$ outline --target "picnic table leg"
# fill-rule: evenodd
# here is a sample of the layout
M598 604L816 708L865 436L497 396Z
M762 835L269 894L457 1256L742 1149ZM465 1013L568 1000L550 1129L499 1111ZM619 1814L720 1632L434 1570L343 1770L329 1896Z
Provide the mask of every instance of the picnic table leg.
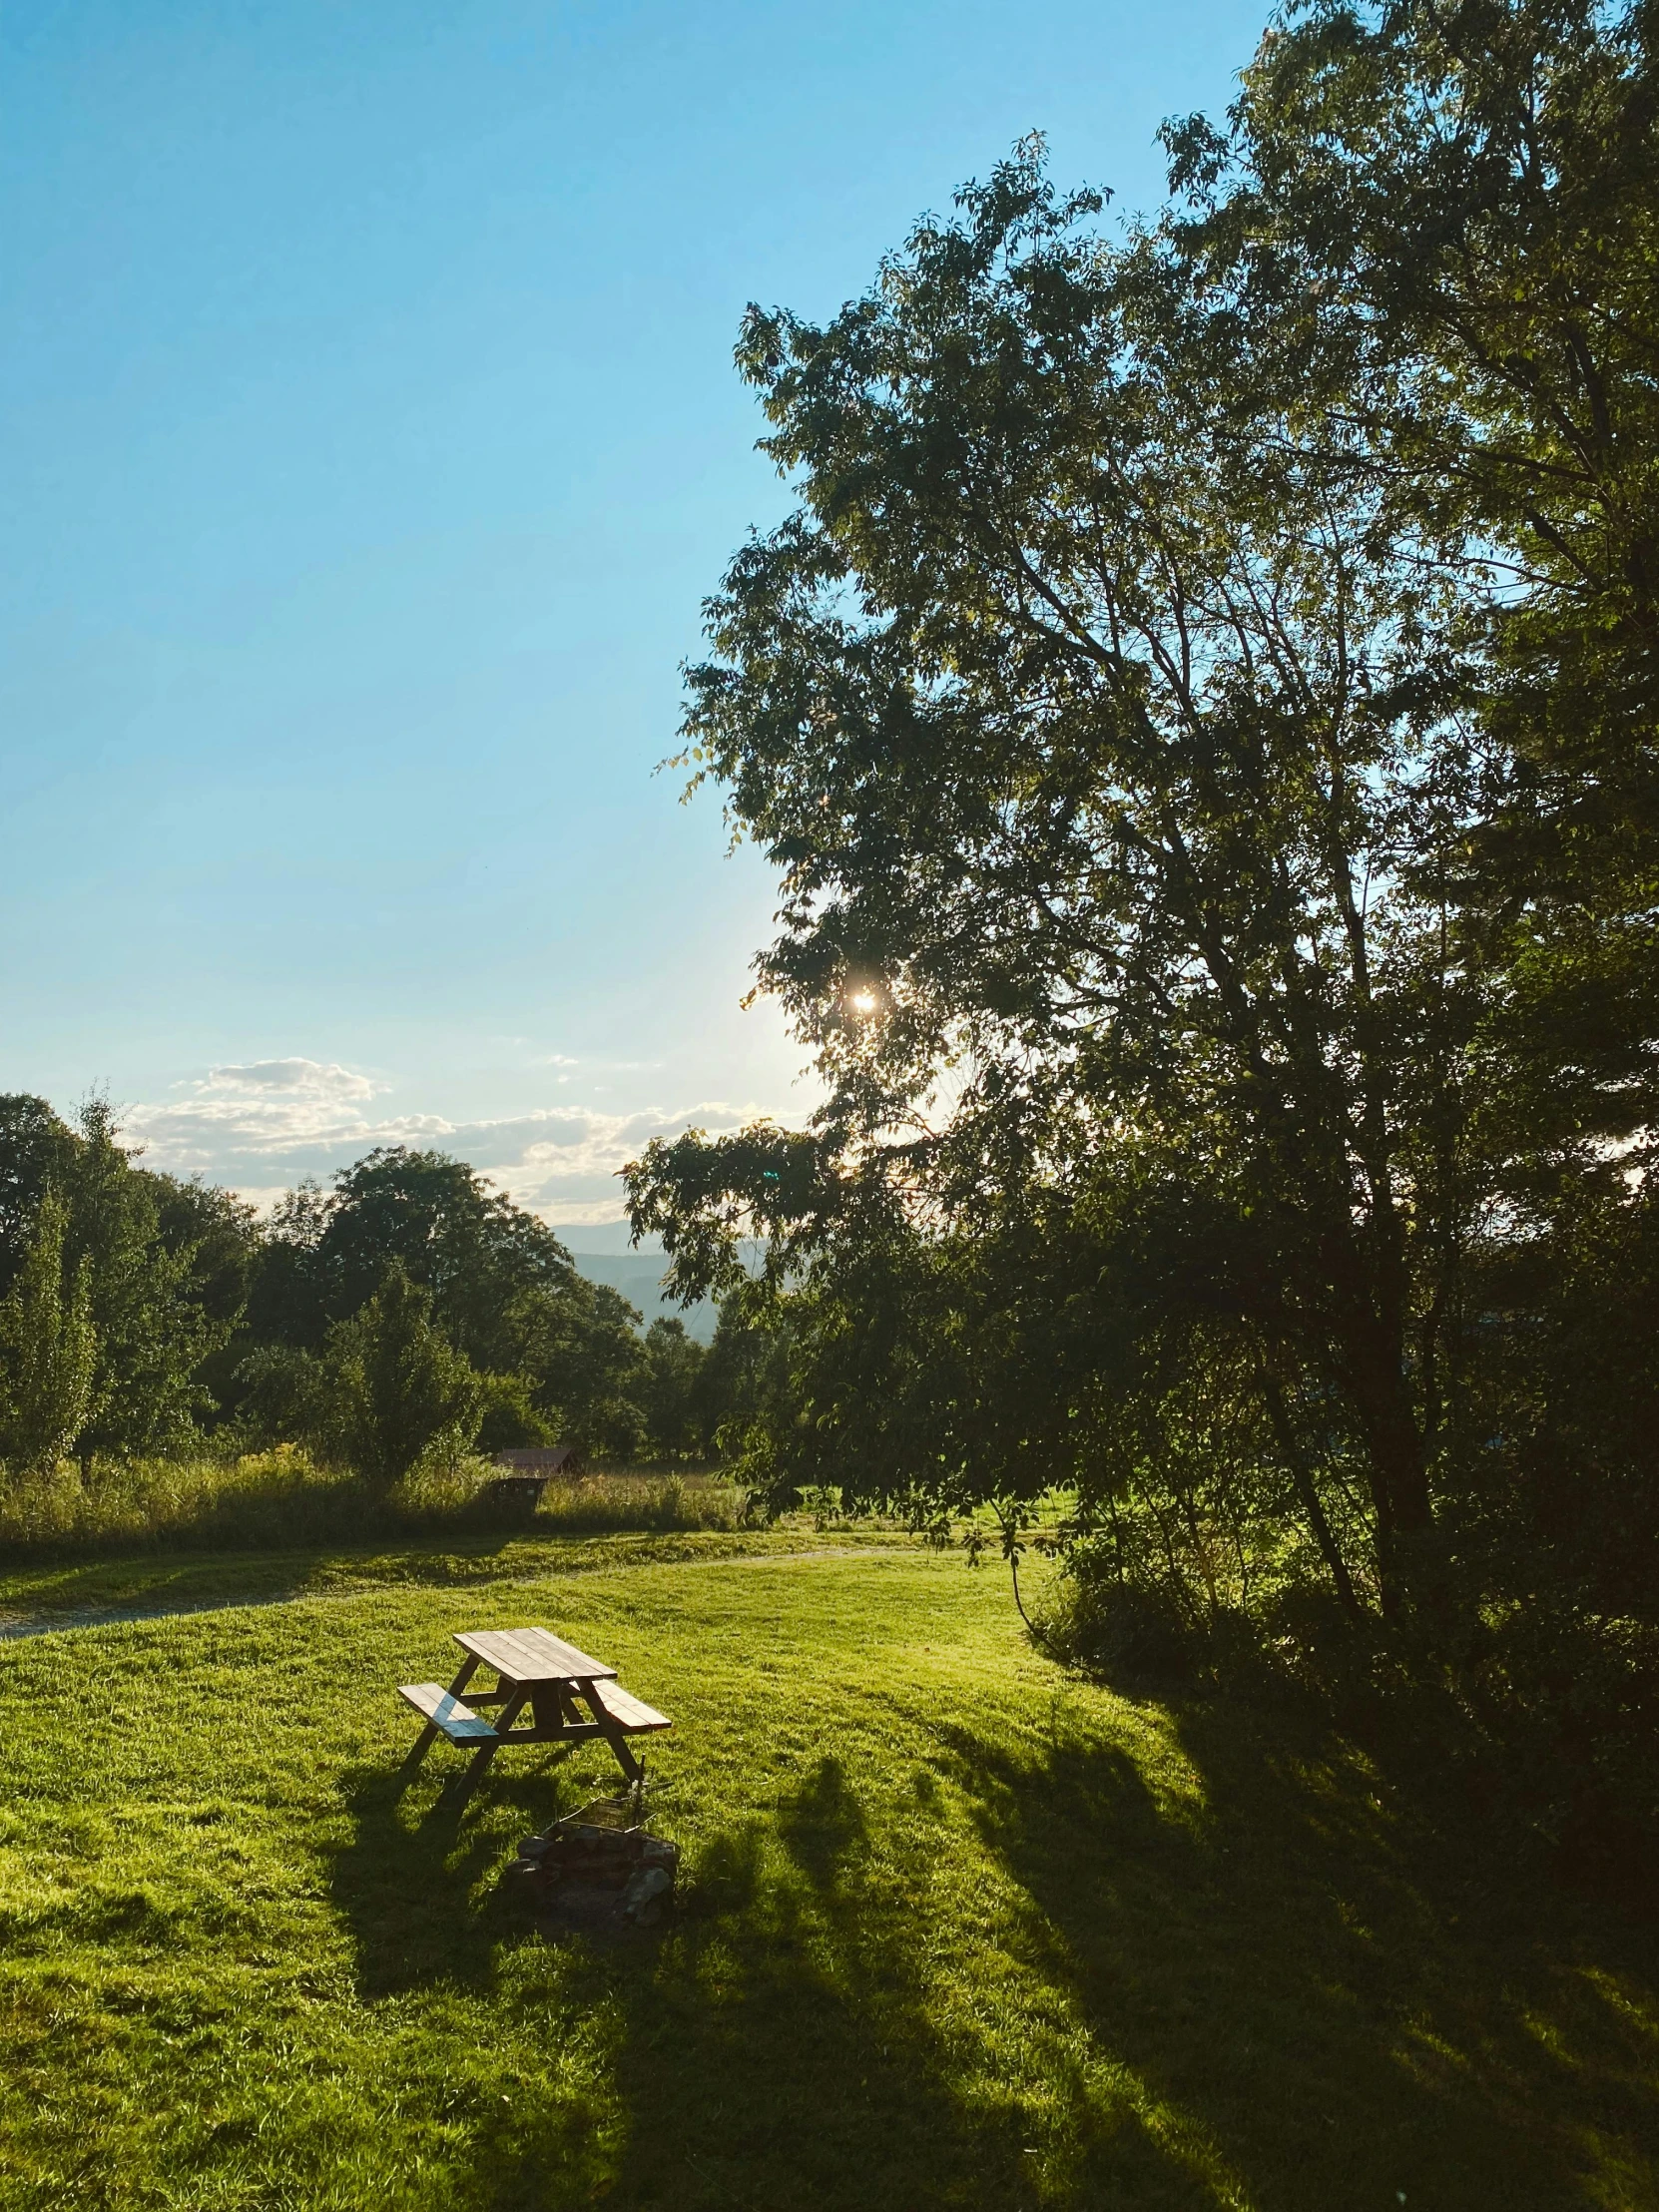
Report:
M567 1723L566 1701L561 1697L558 1684L541 1683L531 1687L530 1698L534 1723L539 1731L555 1732Z
M463 1774L456 1800L457 1804L465 1803L499 1748L499 1741L482 1743ZM493 1724L499 1737L505 1734L530 1693L525 1687L515 1684L510 1686Z
M399 1770L399 1777L405 1781L411 1778L422 1762L425 1754L438 1733L435 1723L428 1721L423 1727L414 1745ZM475 1655L467 1654L447 1692L457 1699L480 1662Z
M625 1733L604 1705L598 1695L586 1685L576 1685L599 1726L631 1787L637 1787L644 1782L644 1768L631 1751Z

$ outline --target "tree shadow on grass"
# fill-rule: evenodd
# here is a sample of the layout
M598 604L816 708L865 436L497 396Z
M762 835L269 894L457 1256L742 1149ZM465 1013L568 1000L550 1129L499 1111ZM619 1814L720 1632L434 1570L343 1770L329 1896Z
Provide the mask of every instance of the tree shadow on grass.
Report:
M1517 2212L1659 2204L1659 2020L1651 1934L1555 1889L1545 1875L1489 1858L1481 1836L1437 1831L1355 1754L1218 1700L1178 1708L1176 1739L1203 1786L1185 1817L1169 1818L1120 1749L1081 1737L1012 1749L961 1729L943 1732L976 1828L1053 1931L1052 1963L1100 2049L1128 2066L1162 2107L1188 2116L1245 2203L1292 2212L1375 2205ZM1076 2202L1139 2202L1101 2157Z
M614 2026L614 2079L624 2143L607 2205L693 2212L802 2205L820 2212L918 2212L953 2205L1005 2212L1071 2199L1044 2187L1016 2104L967 2101L935 2009L938 1946L958 1936L915 1916L913 1886L891 1881L891 1823L875 1821L840 1763L827 1756L768 1810L737 1818L698 1850L675 1917L658 1940L560 1944L560 2005ZM496 1765L481 1793L462 1810L448 1791L402 1802L395 1776L365 1771L347 1779L353 1834L333 1863L332 1892L356 1938L358 1991L370 2001L429 1985L489 1992L502 1950L531 1938L527 1900L494 1880L515 1839L559 1810L559 1775ZM1116 2164L1134 2205L1204 2212L1216 2202L1131 2121ZM494 2176L480 2203L564 2205L557 2168L564 2153L552 2138L508 2171L484 2143L478 2155Z
M559 2001L606 2025L620 2161L605 2201L620 2208L812 2205L817 2212L1123 2206L1130 2212L1330 2212L1332 2208L1609 2212L1659 2203L1650 2160L1658 2115L1650 1938L1484 1854L1480 1837L1434 1832L1350 1748L1220 1702L1191 1701L1126 1750L1121 1711L1021 1736L997 1713L931 1729L932 1764L863 1784L826 1756L771 1805L701 1825L676 1916L658 1941L560 1946ZM334 1894L357 1938L359 1989L370 1999L436 1983L488 1993L501 1955L534 1939L527 1901L496 1880L518 1838L582 1795L567 1772L499 1763L464 1811L428 1777L412 1805L385 1773L350 1779L353 1836L334 1864ZM988 1853L981 1918L972 1878L930 1911L929 1856ZM529 2157L547 2207L565 2154L551 2136Z
M871 1867L871 1845L891 1854L894 1836L879 1834L838 1761L824 1757L769 1818L744 1821L703 1853L674 1934L650 1971L619 1972L603 1959L590 1966L595 1993L621 2000L627 2022L617 2078L628 2112L629 2144L610 2204L630 2207L811 2206L820 2212L906 2212L951 2205L1000 2212L1062 2200L1039 2165L1016 2103L964 2097L958 2059L937 2014L937 1944L958 1938L914 1914L914 1889ZM1216 2201L1133 2121L1124 2128L1119 2171L1129 2188L1125 2203L1193 2212Z
M432 1760L412 1783L403 1772L371 1767L346 1774L341 1785L352 1834L331 1860L330 1891L356 1941L358 1991L369 2001L439 1981L477 1989L493 1983L496 1944L525 1933L522 1905L497 1880L520 1838L544 1828L590 1790L573 1779L568 1753L555 1748L531 1764L495 1760L479 1791L462 1800L461 1769Z

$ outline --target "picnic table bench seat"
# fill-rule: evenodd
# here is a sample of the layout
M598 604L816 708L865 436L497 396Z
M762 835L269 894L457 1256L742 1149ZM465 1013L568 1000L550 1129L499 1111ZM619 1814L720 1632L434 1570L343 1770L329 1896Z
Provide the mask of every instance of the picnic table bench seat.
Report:
M669 1718L626 1690L617 1682L599 1679L590 1684L590 1693L626 1734L644 1733L670 1729L673 1724Z
M443 1684L429 1683L400 1685L398 1694L452 1742L474 1744L499 1742L499 1735L494 1727L457 1698Z
M453 1743L476 1743L488 1740L500 1741L499 1732L487 1721L438 1683L399 1685L399 1694ZM656 1732L672 1728L672 1720L617 1684L596 1679L589 1690L623 1732L629 1734ZM504 1692L485 1692L478 1702L503 1702Z

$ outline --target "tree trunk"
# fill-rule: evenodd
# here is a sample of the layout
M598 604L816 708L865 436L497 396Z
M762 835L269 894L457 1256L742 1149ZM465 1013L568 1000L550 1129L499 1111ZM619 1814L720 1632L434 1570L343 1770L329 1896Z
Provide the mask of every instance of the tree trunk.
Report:
M1410 1578L1412 1542L1430 1530L1432 1516L1423 1443L1398 1348L1391 1355L1375 1323L1349 1351L1351 1384L1365 1439L1376 1520L1380 1583L1384 1613L1396 1614Z
M1318 1545L1332 1575L1344 1610L1358 1623L1364 1612L1317 1490L1312 1473L1295 1433L1279 1382L1264 1364L1262 1371L1262 1384L1275 1434Z
M1393 1222L1382 1224L1382 1253L1369 1249L1348 1220L1328 1226L1321 1258L1334 1299L1329 1311L1330 1349L1361 1428L1374 1514L1381 1597L1384 1614L1397 1614L1411 1576L1414 1544L1432 1525L1424 1443L1407 1374L1405 1354L1406 1283Z

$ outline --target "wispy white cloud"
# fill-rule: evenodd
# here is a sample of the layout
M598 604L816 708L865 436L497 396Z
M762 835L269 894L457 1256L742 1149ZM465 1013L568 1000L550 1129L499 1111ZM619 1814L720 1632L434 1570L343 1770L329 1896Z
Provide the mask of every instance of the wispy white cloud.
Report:
M380 1132L396 1128L439 1135L450 1126L439 1117L423 1116L385 1120L371 1114L372 1101L390 1087L359 1071L298 1056L211 1068L207 1075L180 1082L168 1100L132 1107L125 1118L129 1135L143 1142L154 1164L179 1172L219 1173L233 1162L259 1160L308 1147L346 1143L375 1131L371 1141L389 1141Z
M373 1109L391 1086L358 1070L296 1057L220 1067L176 1085L168 1100L134 1106L123 1116L128 1139L143 1144L150 1165L228 1184L263 1206L304 1175L324 1175L377 1145L400 1143L442 1150L469 1162L516 1201L559 1225L594 1224L618 1219L623 1211L615 1172L656 1136L674 1137L694 1127L727 1132L761 1116L760 1105L707 1100L676 1110L651 1105L624 1114L562 1104L511 1117L459 1123L431 1114L384 1114Z
M628 1114L609 1114L590 1109L556 1108L504 1122L477 1124L455 1131L452 1146L520 1203L544 1214L549 1221L594 1222L617 1218L623 1211L615 1173L656 1137L675 1137L694 1127L729 1132L760 1116L761 1107L706 1100L676 1111L653 1106Z

